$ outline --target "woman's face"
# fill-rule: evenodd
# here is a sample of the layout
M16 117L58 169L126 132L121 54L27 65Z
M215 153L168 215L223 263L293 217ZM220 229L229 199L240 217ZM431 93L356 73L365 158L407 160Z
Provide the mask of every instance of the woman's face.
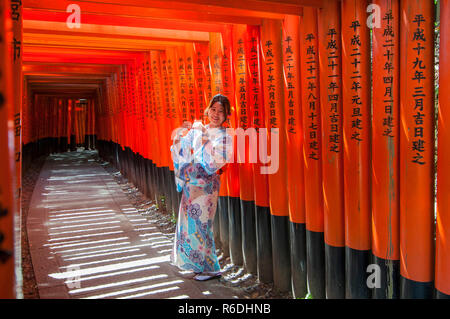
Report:
M225 120L225 113L224 108L222 104L218 102L215 102L209 109L207 114L210 122L210 126L213 127L218 127L222 125L222 124Z

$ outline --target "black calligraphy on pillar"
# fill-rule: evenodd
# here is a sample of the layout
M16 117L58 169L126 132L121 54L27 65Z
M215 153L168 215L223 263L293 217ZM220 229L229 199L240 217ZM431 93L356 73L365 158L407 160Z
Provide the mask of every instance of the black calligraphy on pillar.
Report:
M157 90L154 90L155 95L156 111L157 119L162 121L163 117L163 111L161 94L160 89L155 89ZM157 61L153 59L152 64L153 77L154 87L159 88L161 87L161 83L160 74L158 67Z
M145 92L144 88L145 78L144 73L145 75L145 64L143 61L139 70L139 79L138 86L139 84L140 102L140 106L141 108L139 120L140 120L141 126L144 131L145 128L145 114L146 110L145 101L146 101L145 96Z
M171 113L171 118L174 119L176 118L176 111L177 113L176 107L174 83L174 69L172 64L173 60L169 59L168 58L167 63L168 80L169 88L170 101Z
M288 113L287 118L287 129L289 133L293 134L297 134L296 127L297 123L295 108L294 92L296 88L294 84L296 79L296 73L295 67L293 64L294 59L293 54L291 42L292 40L291 36L288 35L284 40L286 44L285 49L285 58L284 62L286 71L287 97L288 108L287 109Z
M353 33L350 44L351 44L350 63L353 66L352 71L353 75L351 76L352 84L351 89L353 94L352 97L352 125L351 123L352 132L351 139L361 142L362 140L361 133L363 129L362 122L363 115L362 113L363 103L361 100L361 94L360 96L362 90L361 81L363 75L361 74L359 65L361 64L361 42L359 32L361 26L358 20L352 21L352 23L350 27L353 31Z
M178 71L180 83L180 99L182 120L187 122L188 118L187 102L188 103L186 96L187 92L187 86L185 73L184 60L183 58L179 58L178 61Z
M210 59L209 55L207 55L203 57L204 61L205 74L206 78L206 95L207 99L205 100L210 101L212 98L212 83L211 74L210 63Z
M319 112L318 97L316 92L317 86L317 78L316 74L317 66L316 57L317 51L314 33L310 33L305 36L306 58L306 64L307 78L306 76L307 84L307 101L308 109L307 114L308 120L307 131L306 133L308 136L307 140L309 141L308 146L309 153L308 158L315 160L320 160L319 153Z
M196 116L195 104L194 97L194 88L193 67L193 63L192 59L189 55L186 59L186 69L188 84L188 100L189 112L190 120L193 121L195 120Z
M225 95L229 96L230 94L230 67L230 61L229 56L228 47L224 46L223 51L222 63L223 79L223 87Z
M166 58L161 61L161 66L162 76L164 87L164 91L165 111L165 118L169 120L173 117L171 115L170 98L169 81L168 77L167 64Z
M151 116L151 110L150 106L151 100L151 80L150 65L148 60L146 58L145 65L145 90L147 95L146 112L146 118L148 118L148 120Z
M426 21L422 14L416 14L413 22L416 28L412 35L412 41L416 47L412 47L416 52L412 63L412 67L414 71L414 75L412 78L415 84L414 91L411 93L414 100L414 112L413 116L415 125L414 128L412 142L412 151L415 153L411 161L416 164L422 165L426 164L423 154L426 150L426 143L424 139L424 119L426 115L424 112L424 101L426 97L424 90L423 84L426 79L425 72L427 66L424 64L423 55L421 57L421 51L425 49L426 40L425 37L424 30L420 24Z
M248 127L248 120L247 97L247 83L245 54L244 43L243 39L239 38L237 42L237 63L236 67L238 83L238 92L236 93L238 97L239 109L239 126L246 130Z
M340 49L338 45L337 33L335 28L329 28L327 35L327 46L326 51L328 62L327 66L329 70L327 89L328 94L327 103L330 109L329 118L330 131L329 140L329 151L332 152L339 153L340 151L341 130L340 125L340 114L339 109L340 93L339 82L340 74L338 74L340 57L339 56Z
M22 6L22 1L20 0L12 0L10 1L11 5L10 4L11 12L11 19L14 21L19 21L20 19L20 10Z
M231 77L230 79L231 73L230 56L229 48L226 46L224 46L223 51L222 63L223 81L223 90L225 95L228 96L232 96L231 92L232 88ZM226 121L227 125L231 127L231 124L230 117L227 117Z
M260 105L261 101L259 99L261 91L260 88L260 75L258 53L258 39L255 37L251 37L250 42L249 63L249 67L251 79L251 104L253 112L253 126L257 128L262 128L261 118L262 118Z
M130 68L130 90L132 105L131 111L131 115L136 116L137 114L136 102L135 81L135 68L133 64Z
M13 41L13 54L14 64L19 58L20 60L21 52L21 41L18 41L14 36Z
M270 128L278 128L278 120L276 112L276 90L277 90L274 73L275 69L273 68L274 64L274 57L272 48L273 44L271 40L269 40L263 45L266 47L265 56L266 61L265 65L267 73L267 86L266 88L268 93L269 117L269 124Z
M383 82L385 90L384 97L384 110L385 116L382 123L384 128L383 135L390 138L394 138L393 130L394 126L393 107L394 99L393 95L394 69L394 39L395 35L393 29L393 21L392 10L389 10L382 19L387 22L386 23L382 36L383 38L383 43L382 45L384 49L384 67L383 69L385 73L383 77Z
M130 101L130 97L129 80L129 71L127 66L124 75L125 92L126 114L128 116L130 116L131 112L130 106L129 105Z
M14 131L15 137L19 137L20 139L21 133L21 127L22 129L21 122L21 117L20 113L16 113L14 116ZM15 153L15 160L16 162L20 162L21 154L21 152L19 151Z
M220 60L220 56L217 54L215 54L213 59L214 59L213 67L214 71L214 76L215 80L214 82L215 88L215 92L219 92L221 91L222 83L220 70L221 70Z
M201 50L198 50L196 54L195 63L195 74L196 74L195 78L197 83L198 97L197 101L200 115L202 115L205 108L205 83L204 74L203 59Z

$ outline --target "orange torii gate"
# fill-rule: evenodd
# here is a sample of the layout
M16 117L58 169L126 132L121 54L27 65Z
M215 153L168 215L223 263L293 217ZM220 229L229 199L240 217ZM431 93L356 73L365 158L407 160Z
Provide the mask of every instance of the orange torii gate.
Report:
M16 213L12 197L20 189L21 169L34 156L76 149L77 144L96 149L150 198L176 217L180 196L175 189L173 165L170 155L171 133L185 120L200 120L211 97L218 93L227 94L232 104L228 127L255 132L257 161L250 163L250 138L245 150L245 162L229 163L221 176L220 198L215 221L216 241L225 255L264 282L274 282L276 288L302 298L309 292L313 298L417 298L446 297L450 296L449 243L446 234L449 228L448 181L449 144L447 103L449 22L440 18L439 95L438 122L434 110L434 5L432 1L408 0L342 1L246 1L242 3L197 0L155 1L83 1L83 30L66 28L67 5L78 1L22 0L23 6L12 12L19 17L13 30L1 29L1 39L10 39L9 54L2 54L0 88L6 108L0 105L0 132L5 155L11 148L5 138L8 131L15 135L16 170L6 171L12 176L1 180L0 216L1 251L12 251L12 218ZM14 297L13 263L10 257L5 264L0 263L0 277L9 283L0 292L2 296ZM441 18L449 15L449 0L439 0ZM2 1L3 14L7 17L14 1ZM15 94L7 93L6 83L13 83ZM436 173L434 159L436 137L438 146ZM1 52L7 52L7 41L0 44ZM373 25L367 25L373 9Z
M2 283L0 287L0 297L11 299L16 297L15 284L14 238L14 217L17 211L16 202L14 199L14 178L15 174L13 156L10 140L11 132L13 132L13 107L14 103L11 79L12 75L11 58L9 48L9 44L12 40L11 34L7 28L10 26L11 20L9 8L9 1L0 1L0 91L0 148L2 153L0 166L2 167L2 177L0 180L0 282Z

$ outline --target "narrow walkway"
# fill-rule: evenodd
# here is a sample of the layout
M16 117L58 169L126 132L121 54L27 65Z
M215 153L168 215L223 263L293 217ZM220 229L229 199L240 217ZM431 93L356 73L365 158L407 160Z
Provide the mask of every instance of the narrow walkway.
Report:
M95 159L97 155L92 151L62 153L48 157L37 182L30 205L27 226L30 250L40 298L221 298L238 298L239 290L225 286L217 280L199 282L191 279L187 275L168 263L173 240L158 230L151 221L142 215L132 206L120 187Z

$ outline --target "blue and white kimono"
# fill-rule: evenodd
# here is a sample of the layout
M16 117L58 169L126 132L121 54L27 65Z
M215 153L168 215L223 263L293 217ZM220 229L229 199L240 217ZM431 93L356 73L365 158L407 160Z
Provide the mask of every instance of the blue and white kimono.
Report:
M216 211L220 184L220 177L217 173L233 156L232 137L227 133L225 128L214 128L204 127L197 121L185 136L180 138L180 142L172 145L171 150L177 187L177 191L182 191L182 197L179 211L171 262L182 269L197 272L216 272L221 270L216 253L213 232L213 222Z

